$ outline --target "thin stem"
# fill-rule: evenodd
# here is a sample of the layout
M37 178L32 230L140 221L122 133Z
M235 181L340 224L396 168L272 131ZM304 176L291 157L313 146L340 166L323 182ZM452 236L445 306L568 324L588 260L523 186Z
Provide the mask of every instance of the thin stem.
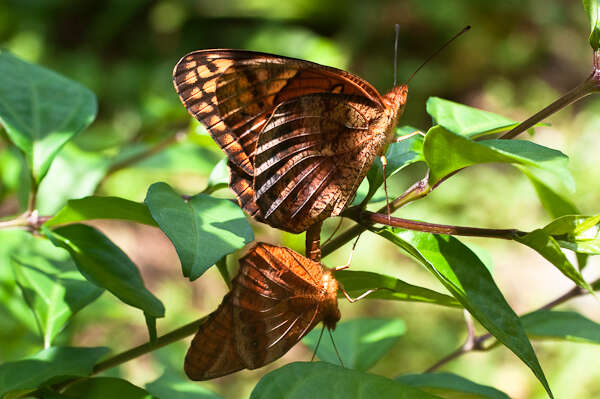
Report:
M31 177L31 184L29 196L28 201L27 213L31 214L35 209L37 198L38 188L39 186L32 174Z
M493 346L484 347L484 342L493 337L491 333L486 333L479 336L473 336L470 332L464 344L449 354L445 356L425 371L428 373L434 371L453 360L466 353L473 351L484 351L489 349ZM589 292L582 289L577 285L570 290L562 295L535 310L536 311L551 309L573 298L587 294ZM600 278L589 284L592 286L600 282Z
M494 229L471 227L436 224L417 221L393 217L389 218L384 214L365 211L361 215L360 224L364 221L369 225L376 223L418 231L427 232L437 234L443 234L463 236L472 236L497 238L511 240L519 236L525 235L527 233L514 229Z

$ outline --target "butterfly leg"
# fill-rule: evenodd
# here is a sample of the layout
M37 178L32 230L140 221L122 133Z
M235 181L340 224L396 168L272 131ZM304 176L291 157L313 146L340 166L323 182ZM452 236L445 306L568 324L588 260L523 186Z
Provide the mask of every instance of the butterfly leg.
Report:
M389 199L387 188L387 179L386 172L387 162L387 158L383 154L380 158L382 165L383 172L383 176L384 180L383 180L385 196L386 198L386 203L388 219L388 223L391 222L391 213Z
M372 293L377 291L379 288L370 289L365 292L359 296L355 298L352 298L344 288L342 284L338 282L340 290L349 302L352 303L356 302L364 298Z
M426 134L418 130L415 131L405 135L400 136L396 138L395 138L394 142L400 142L404 140L408 139L416 135L422 135L424 138Z
M349 268L352 260L353 255L355 251L356 246L360 237L362 233L360 234L359 234L353 244L348 260L346 264L341 266L337 266L334 270L336 271L343 270Z

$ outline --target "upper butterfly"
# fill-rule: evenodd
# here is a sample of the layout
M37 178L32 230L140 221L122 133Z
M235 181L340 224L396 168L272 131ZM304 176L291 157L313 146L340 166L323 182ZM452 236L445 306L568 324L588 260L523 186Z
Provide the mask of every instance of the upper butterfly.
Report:
M393 138L398 115L402 113L407 97L407 85L397 86L383 96L370 84L357 76L341 70L298 59L244 50L216 49L195 51L183 57L174 68L174 86L186 109L207 128L216 142L227 154L231 171L230 185L243 209L259 221L290 232L299 233L331 216L336 216L352 202L358 187L376 156L382 155Z

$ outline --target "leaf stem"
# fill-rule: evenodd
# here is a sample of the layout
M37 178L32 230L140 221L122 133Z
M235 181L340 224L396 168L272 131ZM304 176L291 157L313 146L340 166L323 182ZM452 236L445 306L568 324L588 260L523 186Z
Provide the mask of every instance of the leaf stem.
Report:
M473 351L485 351L494 346L485 347L483 343L493 337L491 333L486 333L479 336L474 336L468 326L468 335L465 343L455 350L441 359L423 372L428 373L433 372L444 365L466 353ZM587 294L589 292L577 286L575 287L553 300L535 310L536 311L551 309L573 298ZM600 283L600 278L589 284L592 285Z

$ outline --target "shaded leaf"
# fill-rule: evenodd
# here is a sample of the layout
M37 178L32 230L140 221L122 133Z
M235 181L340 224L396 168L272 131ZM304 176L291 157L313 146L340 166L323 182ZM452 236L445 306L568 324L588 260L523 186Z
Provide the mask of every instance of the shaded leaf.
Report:
M379 289L366 297L372 299L384 299L414 302L421 302L453 307L462 307L462 305L453 297L425 288L409 284L403 281L390 276L364 271L342 270L335 273L336 279L340 282L351 297L357 297L371 289ZM343 293L339 293L339 298L343 297Z
M95 377L77 381L70 385L62 394L66 398L104 399L109 398L136 399L150 399L157 398L145 390L123 379L110 377Z
M182 198L166 183L155 183L149 188L145 201L154 219L173 244L179 256L182 265L183 275L193 280L197 278L224 256L229 254L242 247L254 239L253 232L241 209L231 201L212 197L204 194L199 194L186 201Z
M0 51L0 120L12 142L24 152L34 178L38 183L44 177L53 159L62 146L90 124L96 116L97 104L95 95L87 88L50 70L24 61L5 51Z
M191 381L164 373L161 377L145 386L146 390L158 398L165 399L221 399L221 397L207 388L203 386Z
M340 366L322 362L295 362L282 367L267 374L256 385L250 397L252 399L300 399L313 398L346 399L382 398L407 399L442 399L438 396L432 395L423 391L381 376L344 368Z
M593 321L576 312L568 311L542 310L530 313L521 317L523 325L529 336L539 339L559 339L577 342L591 343L600 344L600 324Z
M44 229L44 233L50 238L55 245L64 248L69 251L79 270L89 281L108 290L125 303L142 310L150 317L164 317L164 306L145 286L141 276L136 266L121 249L100 232L93 227L81 224L72 224L52 230Z
M441 126L451 132L465 137L474 138L483 135L509 130L516 126L519 123L497 114L471 107L455 102L437 97L429 97L426 103L426 112L433 117L435 123Z
M423 390L430 393L439 395L445 399L510 399L508 395L492 387L487 386L475 383L458 375L450 373L425 373L421 374L408 374L397 377L396 380L406 384Z
M41 387L60 382L67 376L88 376L98 360L108 352L108 348L98 347L94 348L72 347L53 347L44 350L31 357L22 360L4 363L0 365L0 397L11 391L20 390L34 390Z
M413 258L427 268L471 314L475 318L494 336L514 353L531 369L548 393L552 397L550 389L536 356L518 317L508 304L493 280L492 276L479 258L466 246L452 236L439 235L399 229L383 228L374 232L389 240L401 248Z
M405 323L399 319L376 319L362 318L342 322L338 324L333 332L333 337L345 367L362 371L366 371L376 364L398 341L406 330ZM334 364L339 364L339 359L331 340L325 337L321 341L316 354L319 359ZM314 352L321 333L321 329L314 329L301 341Z
M77 222L98 219L113 219L126 220L153 226L157 226L145 204L132 201L117 197L111 197L91 196L80 199L70 200L65 207L60 210L56 215L43 224L47 227L54 227L60 225Z

